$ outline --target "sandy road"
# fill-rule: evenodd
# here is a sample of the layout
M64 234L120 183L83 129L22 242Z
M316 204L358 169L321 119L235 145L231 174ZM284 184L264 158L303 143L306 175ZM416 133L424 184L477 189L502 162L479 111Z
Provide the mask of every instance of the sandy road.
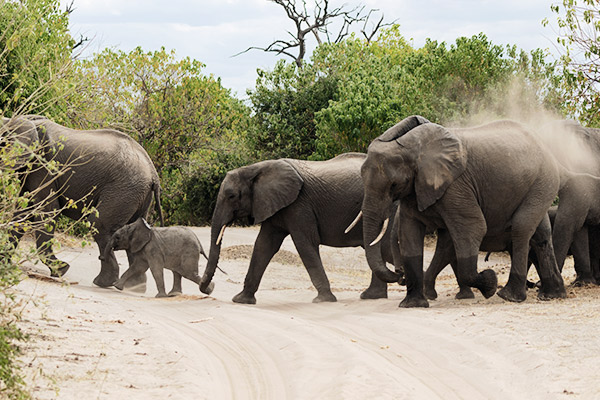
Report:
M439 300L432 302L429 309L398 309L398 303L404 296L404 288L390 286L389 299L362 301L357 298L370 279L361 249L321 249L337 303L311 304L316 293L303 266L273 263L267 270L257 296L257 306L232 304L231 299L241 288L249 260L230 258L219 263L230 275L216 273L213 297L203 297L192 283L184 280L184 297L154 300L156 290L151 276L145 296L94 287L91 282L99 267L95 248L64 248L59 257L73 264L67 278L79 284L69 286L29 279L18 286L23 295L34 293L45 300L43 307L29 307L25 322L35 339L24 358L34 372L40 365L55 382L32 372L35 398L88 399L111 399L117 396L130 399L187 398L226 399L560 399L591 399L600 397L597 373L600 357L595 350L600 346L599 288L581 289L563 301L539 302L531 290L527 301L521 304L508 304L496 296L486 301L479 293L474 300L454 301L456 285L452 277L442 275L438 282ZM258 230L231 228L225 235L223 248L251 244ZM506 270L503 258L493 258L487 265L499 270L501 283ZM194 228L204 246L208 247L209 228ZM288 239L282 249L294 250ZM124 254L119 254L123 272L125 264Z

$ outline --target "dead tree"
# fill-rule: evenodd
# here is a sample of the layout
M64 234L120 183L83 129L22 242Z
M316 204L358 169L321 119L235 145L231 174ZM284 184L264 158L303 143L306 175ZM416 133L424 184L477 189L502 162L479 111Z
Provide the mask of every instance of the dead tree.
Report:
M269 0L284 8L287 15L295 24L295 31L287 31L291 38L287 40L276 40L266 47L257 47L253 46L235 55L242 54L252 49L272 52L291 57L299 68L301 69L306 52L308 37L313 36L319 45L325 40L330 43L337 43L341 41L351 33L350 28L355 24L363 22L362 33L369 43L380 28L392 24L383 22L383 14L378 23L374 25L369 32L365 31L372 14L378 10L372 9L365 13L365 6L348 7L344 5L339 7L330 8L330 0L314 0L314 8L311 14L307 8L306 0L299 2L295 0ZM335 35L330 29L333 21L342 24ZM292 53L297 49L297 54Z

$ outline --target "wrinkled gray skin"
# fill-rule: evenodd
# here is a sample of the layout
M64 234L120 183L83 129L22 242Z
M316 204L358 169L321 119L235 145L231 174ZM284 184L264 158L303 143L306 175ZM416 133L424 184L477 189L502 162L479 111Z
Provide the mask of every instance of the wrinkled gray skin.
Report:
M349 233L344 232L359 212L362 201L363 191L360 169L367 155L358 153L348 153L326 161L308 161L285 159L263 161L228 172L221 185L211 223L211 244L208 263L202 279L201 291L210 293L207 287L212 280L219 259L221 244L217 240L222 229L237 219L249 218L252 223L261 224L242 291L233 298L234 303L256 304L255 295L265 270L272 257L276 254L285 238L290 235L313 283L318 293L313 302L336 301L323 267L319 252L319 245L338 247L363 246L361 221ZM370 286L361 294L361 298L387 298L387 284L373 276ZM394 251L399 259L398 246L391 246L398 241L388 234L383 239L384 245L380 250L380 257L390 263L394 261ZM393 216L395 206L391 203L385 212L387 216Z
M497 294L508 301L522 301L526 299L527 258L530 240L534 240L539 250L542 287L539 293L539 298L554 298L567 296L557 267L551 240L551 228L547 213L558 191L560 183L560 169L556 161L543 146L517 123L502 121L471 129L447 129L418 116L412 116L400 122L371 143L362 170L365 193L362 207L364 242L369 243L379 234L388 209L394 201L400 200L400 221L399 244L407 285L407 294L400 307L429 307L423 292L423 245L426 227L447 230L455 248L457 278L460 284L479 289L486 298L491 296L496 292L497 279L493 270L487 270L477 273L477 258L482 241L504 236L507 230L511 232L512 251L510 276L506 285ZM380 250L378 244L365 248L369 265L379 278L388 282L397 281L398 275L387 269L380 256Z
M152 162L143 148L129 136L115 130L105 129L85 131L69 129L39 115L2 120L4 134L7 129L15 130L20 134L17 140L28 145L39 141L46 149L41 156L48 160L55 160L64 165L71 163L67 173L57 177L38 194L37 200L41 202L53 192L59 194L52 196L46 207L50 210L64 207L70 199L76 201L86 197L86 204L97 208L98 214L89 216L88 220L93 223L98 232L93 236L101 253L105 248L112 234L122 226L141 217L146 217L153 198L159 212L161 223L159 178ZM48 242L53 237L54 224L50 232L44 231L36 232L36 243L42 254L42 261L51 268L53 276L61 276L70 268L67 263L56 258ZM100 287L109 287L118 279L119 269L114 253L101 257L101 270L93 282ZM22 171L24 180L23 191L31 191L46 184L51 179L45 169L31 171ZM68 208L62 214L76 220L82 217L80 209ZM16 230L13 234L15 246L24 233ZM142 281L133 281L127 285L138 286L145 283L145 275L139 277Z
M456 277L456 256L451 238L446 230L438 230L438 238L434 255L430 264L424 274L424 294L430 300L437 299L437 292L435 289L435 281L440 272L450 263ZM504 236L500 236L495 238L488 238L484 237L479 250L488 252L485 258L486 262L491 252L502 252L506 251L510 254L512 250L511 245L511 236L509 231ZM459 283L459 291L454 298L459 299L465 299L474 298L474 294L470 287ZM528 270L532 263L539 272L539 266L535 249L536 243L534 239L529 242L531 247L528 257ZM579 258L580 250L579 243L573 243L572 248L573 253L568 254L575 254L575 259ZM553 224L556 213L556 207L552 206L548 212L551 224ZM530 288L536 287L535 283L528 281L526 286Z
M567 254L573 256L575 268L578 277L582 275L586 261L591 261L593 276L597 276L600 259L600 234L598 225L590 225L586 224L575 234ZM440 272L450 263L456 275L456 258L452 242L445 230L439 230L438 239L434 256L424 275L424 292L426 297L431 300L436 299L435 281ZM491 252L507 251L511 253L510 236L508 233L505 237L493 242L483 240L480 250L487 251L486 260ZM475 297L470 287L459 284L459 291L456 295L456 299L465 299ZM529 253L529 267L532 263L539 270L536 252L532 248ZM558 206L553 206L547 211L552 227L554 224ZM536 283L528 281L527 286L531 288L536 287ZM553 234L558 233L553 228ZM588 235L590 244L588 249ZM579 278L574 283L578 284Z
M600 176L600 129L585 128L573 121L563 121L554 124L561 124L564 130L564 134L575 134L590 151L591 157L587 162L574 167L570 165L568 177L558 193L559 201L553 232L553 242L558 266L561 272L569 249L575 247L574 255L576 278L573 285L592 284L600 284L600 241L600 181L596 176ZM590 174L594 176L585 175Z
M127 250L130 255L129 259L130 267L113 285L121 291L128 280L137 275L144 274L150 268L158 290L156 297L166 297L164 281L163 268L173 271L173 287L167 296L174 296L182 293L181 280L182 276L200 285L200 278L198 271L198 264L201 253L206 259L207 257L197 237L189 228L179 226L156 228L151 228L144 219L140 218L136 221L121 228L114 233L105 249L105 257L114 250Z

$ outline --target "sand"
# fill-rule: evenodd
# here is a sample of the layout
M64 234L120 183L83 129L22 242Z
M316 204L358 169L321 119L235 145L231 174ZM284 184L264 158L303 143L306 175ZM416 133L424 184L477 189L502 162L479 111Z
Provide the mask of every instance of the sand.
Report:
M320 248L337 303L311 303L316 294L289 238L285 241L278 258L269 265L256 296L256 306L234 304L230 299L241 290L257 228L229 228L225 235L220 265L229 275L217 271L214 280L216 286L212 296L204 296L193 283L184 280L182 297L155 299L156 287L149 273L147 293L139 294L95 287L91 282L100 270L96 246L82 248L72 241L62 246L58 256L72 265L64 284L28 277L16 287L20 297L27 301L22 328L32 335L22 358L34 398L43 399L310 399L600 399L600 287L568 288L568 299L545 302L537 301L535 289L529 290L527 300L519 304L505 302L497 296L485 300L478 292L473 300L454 300L457 284L448 267L437 280L438 298L426 309L399 309L406 288L390 284L388 299L360 300L359 293L368 285L370 274L361 248ZM480 268L495 268L501 285L507 281L508 257L498 253L485 262L480 258ZM193 228L206 249L209 243L209 228ZM562 273L567 283L574 279L571 260ZM127 266L124 252L116 252L123 272ZM47 275L45 266L29 265L31 269ZM168 292L172 274L165 270Z

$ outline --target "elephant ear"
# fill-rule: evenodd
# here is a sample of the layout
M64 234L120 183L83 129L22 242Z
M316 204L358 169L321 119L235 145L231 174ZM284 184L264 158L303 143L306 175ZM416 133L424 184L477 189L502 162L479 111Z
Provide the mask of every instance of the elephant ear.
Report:
M302 187L304 182L302 178L294 167L284 160L267 160L259 163L256 175L253 182L252 213L256 224L261 223L265 220L273 215L278 211L295 201Z
M134 223L135 225L131 235L129 248L132 253L137 253L142 250L151 239L152 237L152 230L148 223L142 218L140 218Z
M2 118L2 124L0 127L0 137L4 137L7 138L8 142L14 145L18 145L24 148L22 155L18 156L15 162L15 169L19 169L23 167L32 156L33 158L32 147L39 139L36 127L33 123L22 117L18 117L12 119Z
M377 138L379 140L385 142L389 142L397 139L401 137L410 131L418 126L423 124L430 123L430 121L423 117L418 115L414 115L404 119L384 132L384 133Z
M415 180L415 189L419 211L425 210L441 198L451 183L465 171L467 159L467 154L460 140L456 135L439 125L431 123L422 125L410 131L405 137L407 140L411 135L419 144L419 150L417 158L417 170ZM403 138L396 140L401 144Z

